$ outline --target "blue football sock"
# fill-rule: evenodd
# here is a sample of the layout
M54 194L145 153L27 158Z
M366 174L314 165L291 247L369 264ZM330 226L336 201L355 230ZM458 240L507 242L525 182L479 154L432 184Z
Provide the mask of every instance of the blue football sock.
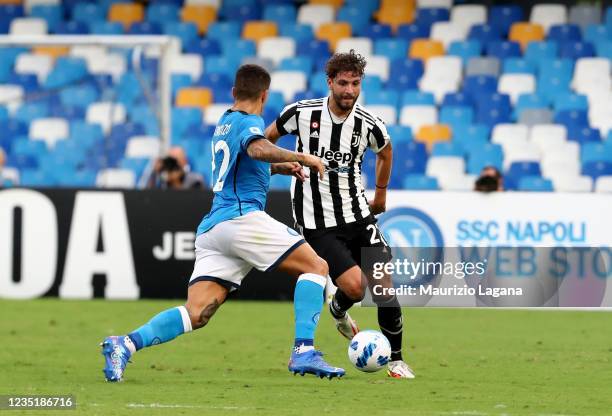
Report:
M295 323L295 348L302 346L309 347L313 345L315 331L319 321L320 313L324 298L323 293L326 281L325 277L311 273L303 274L299 277L295 288L294 297Z
M160 344L171 340L184 333L190 332L192 329L191 322L187 311L184 306L180 306L163 311L152 318L149 322L127 335L132 341L137 350L154 345Z

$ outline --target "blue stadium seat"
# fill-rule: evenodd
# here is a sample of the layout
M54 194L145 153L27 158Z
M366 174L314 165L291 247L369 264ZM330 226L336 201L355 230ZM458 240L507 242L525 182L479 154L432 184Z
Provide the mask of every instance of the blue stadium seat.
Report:
M145 127L141 124L133 121L113 126L109 135L109 140L111 140L126 143L130 137L141 135L145 135L146 133Z
M469 59L473 57L480 57L482 50L482 45L480 41L476 40L470 40L466 41L455 41L450 44L448 51L448 55L459 56L462 60L465 65Z
M286 23L290 23L296 21L297 12L295 7L290 4L282 4L278 5L265 5L263 12L263 20L276 22L279 26Z
M97 89L90 85L79 85L75 86L70 86L61 90L60 93L60 100L62 104L66 106L78 106L85 107L94 102L99 100L99 95Z
M553 192L553 185L551 180L547 179L537 176L528 176L520 178L518 185L518 191L535 192Z
M226 21L224 22L215 22L210 24L207 31L207 38L216 40L222 42L220 41L231 39L236 39L240 38L241 32L241 25L239 22L231 21Z
M10 70L12 68L18 55L24 53L28 51L25 47L13 47L8 46L0 48L0 65L4 66Z
M187 87L192 85L192 80L189 74L180 73L171 74L171 91L173 101L176 97L176 95L181 88Z
M82 35L89 34L89 27L86 23L77 21L61 21L58 25L55 31L56 34L63 35Z
M581 30L579 26L574 24L561 24L559 25L554 25L550 27L547 35L547 39L560 43L568 41L582 41L582 35Z
M24 17L24 8L20 5L15 5L7 4L5 5L0 5L0 34L6 34L9 32L10 26L11 21L15 18Z
M413 140L412 130L409 126L393 125L387 125L387 131L390 136L393 143L396 144L404 142L409 142Z
M393 37L392 29L391 26L383 24L369 24L360 35L371 39L375 41L381 39L389 38Z
M366 105L389 105L397 108L399 104L400 99L400 95L398 91L392 90L380 90L378 91L369 93L365 95Z
M179 20L179 7L173 4L153 2L149 4L150 5L146 8L145 21L162 24Z
M257 54L256 45L254 41L245 39L237 40L232 39L232 40L221 41L221 46L223 54L226 58L240 62L243 58L254 56Z
M146 134L148 135L159 136L159 127L157 119L155 114L153 110L147 105L138 105L134 107L128 108L129 117L131 121L142 124L145 128ZM172 117L173 121L174 123L174 117Z
M402 183L403 189L412 190L429 191L439 190L438 182L436 178L423 175L419 175L411 174L406 176Z
M469 40L479 41L481 45L496 41L501 41L503 36L502 35L502 30L498 27L490 25L485 23L486 24L478 24L472 25L469 31L467 38Z
M471 125L460 125L455 127L452 132L453 138L453 142L462 145L466 151L472 144L476 147L481 146L488 143L491 130L489 126L482 124L473 124Z
M474 109L470 106L442 106L439 117L439 122L441 123L450 125L452 129L453 128L458 125L468 125L472 124L474 117Z
M554 101L555 97L560 94L564 94L569 92L569 86L568 81L564 79L557 76L551 76L547 77L540 75L536 88L537 94L542 96L550 102Z
M468 94L472 96L476 96L497 91L497 78L492 76L480 75L475 76L469 76L465 77L463 85L463 92Z
M202 115L202 111L198 108L188 107L183 108L172 108L172 131L173 137L182 138L190 127L194 125L202 123L203 116Z
M537 162L525 161L520 162L513 162L505 173L504 178L504 184L505 188L509 190L516 189L521 178L531 176L541 176L540 164Z
M291 176L275 174L270 177L270 190L282 190L286 191L290 189L292 180Z
M378 0L347 0L343 3L346 5L359 6L362 8L362 12L366 15L371 16L373 12L379 9L379 5L380 1Z
M584 41L590 42L596 45L597 44L602 41L608 41L612 36L612 31L609 31L605 25L598 25L592 24L587 26L584 36Z
M387 87L404 91L405 90L418 89L418 82L424 72L423 62L421 60L405 59L398 59L393 61L390 71L390 75L387 83Z
M119 35L123 34L123 26L118 22L109 22L101 20L99 21L92 21L89 26L89 30L92 35Z
M65 140L60 140L56 142L53 151L54 154L60 155L75 154L78 160L84 161L88 148L83 142L75 139L67 139Z
M437 142L433 144L432 152L432 156L443 156L464 157L465 153L463 146L455 141L448 142Z
M73 140L81 144L86 147L90 146L97 142L100 142L104 137L102 129L100 125L96 124L89 124L81 120L77 120L70 123L69 136L68 140Z
M428 92L424 92L417 90L409 90L402 93L401 106L418 105L435 105L435 98L433 94Z
M512 57L522 57L520 46L517 42L509 41L493 41L486 44L486 55L489 56L496 57L501 60Z
M562 111L556 113L554 117L554 122L558 124L563 124L568 130L577 127L588 127L588 114L586 111L572 110Z
M383 85L382 81L380 77L375 75L365 75L362 80L362 91L367 98L369 94L375 94L382 90L383 90Z
M297 24L293 22L283 22L279 28L280 36L290 37L294 39L298 45L302 43L308 42L314 39L314 33L311 25L305 24ZM327 49L325 52L326 53L330 52Z
M396 36L409 42L415 39L428 38L430 34L430 25L426 24L406 24L398 26L397 34Z
M398 59L405 59L408 54L408 42L403 39L379 39L374 42L374 55L380 55L385 56L391 61Z
M9 119L9 114L8 109L4 106L0 106L0 126Z
M581 94L569 93L565 94L560 94L556 95L553 105L555 111L577 110L588 111L589 104L586 96Z
M62 23L64 19L63 18L64 13L61 5L45 5L42 4L38 5L34 5L31 10L29 16L35 18L39 18L45 20L47 23L48 31L51 33L55 33L60 23Z
M198 38L198 31L197 27L194 23L188 22L170 22L163 24L163 33L169 35L178 37L181 41L182 45L187 45L197 40Z
M34 119L47 117L49 114L49 108L46 103L38 102L27 102L18 108L14 116L15 120L26 123L30 123Z
M199 54L205 57L221 54L221 47L218 41L213 39L203 38L198 38L194 41L183 47L186 53L192 53Z
M303 100L309 100L319 98L323 95L320 93L316 91L308 90L307 91L303 91L296 93L291 101L291 102L295 102Z
M224 56L210 56L206 61L205 68L206 74L221 74L225 76L230 79L233 79L234 75L240 64L239 62L228 58Z
M13 156L26 155L34 157L38 159L47 154L48 152L47 146L45 142L41 140L32 140L25 137L20 137L15 140L12 144L11 149L11 153Z
M573 125L575 126L568 127L568 140L575 141L582 144L589 143L601 143L601 135L599 129L591 128L587 126Z
M211 73L207 71L201 77L198 81L196 85L211 88L230 89L233 85L232 78L222 73Z
M499 148L499 154L492 152L477 152L471 153L468 157L467 170L468 174L478 175L484 167L492 166L501 171L503 159L501 148ZM486 146L495 146L490 144L489 144Z
M9 155L7 159L7 167L11 167L19 170L28 169L38 169L39 166L38 157L33 155L25 154L16 154L14 153Z
M127 33L131 35L159 35L163 33L162 27L160 22L142 21L144 22L137 22L132 24L129 29Z
M0 121L0 145L7 151L10 147L12 142L18 137L24 136L28 134L28 124L20 122L14 119L5 119Z
M545 59L548 60L553 60L557 58L559 53L558 43L550 41L535 41L527 44L525 52L525 60L535 64Z
M489 24L494 27L498 28L503 35L507 34L512 24L523 21L525 19L522 7L518 5L503 5L499 6L494 6L489 9Z
M308 74L312 73L313 67L313 58L306 56L298 56L285 58L280 62L276 70L297 71L302 71Z
M229 21L235 21L243 23L247 21L254 20L260 20L262 12L260 5L252 4L246 4L236 7L225 7L229 2L224 2L222 7L222 11L221 15Z
M70 106L54 105L50 106L50 110L49 117L63 118L69 121L80 120L84 119L86 115L86 108L79 106Z
M280 113L285 106L285 101L283 96L281 92L275 91L271 91L269 94L268 100L266 104L266 108L273 110L276 114Z
M431 27L434 23L444 21L448 21L450 16L448 9L444 8L421 8L417 10L417 15L415 21L416 24L422 26Z
M610 41L602 41L597 44L597 56L606 58L610 60L612 60L612 40ZM608 33L612 33L612 29L610 29Z
M44 172L40 170L34 169L22 169L20 172L20 185L26 187L50 187L56 185L55 178L51 177Z
M407 158L413 159L417 162L418 171L413 171L411 172L423 173L426 164L427 156L427 152L425 144L410 140L412 141L404 141L398 144L395 148L398 154L406 155Z
M87 2L78 2L72 9L72 20L77 22L81 22L87 24L95 22L102 22L106 20L106 11L99 5L95 3Z
M329 53L329 45L327 41L313 39L309 41L303 43L299 43L297 46L296 55L300 55L309 56L315 58L315 59L320 56L327 56Z
M593 142L590 142L582 144L581 149L581 162L583 165L592 162L596 162L601 161L605 162L612 163L612 145L608 144L598 143Z
M69 170L64 170L60 171L56 177L57 185L66 187L89 188L95 187L96 183L97 172L92 170L84 169L71 171Z
M492 108L485 107L477 109L476 122L481 123L493 127L498 124L504 123L508 123L512 121L511 112L512 111L501 108Z
M536 75L537 66L533 63L524 58L508 58L503 61L503 66L502 73L512 73L519 74L519 73Z
M424 174L427 160L427 156L421 157L414 153L403 153L405 157L394 163L394 168L392 172L389 184L389 189L399 189L403 188L403 181L406 176L412 174ZM419 144L423 144L416 142L408 142L404 145Z
M535 109L548 108L549 103L547 99L543 96L536 93L530 94L523 94L519 95L517 102L514 108L514 118L518 119L522 111L528 109Z
M446 93L443 99L442 106L468 106L473 107L474 103L471 95L461 92L455 93Z
M585 57L590 57L595 56L595 49L594 45L588 42L577 42L569 41L561 44L560 54L561 58L566 58L574 60Z
M328 90L327 81L327 75L322 71L317 71L310 77L309 82L309 89L317 93L322 96L326 94Z
M336 17L336 21L341 22L347 22L351 25L352 33L356 35L361 35L369 24L370 20L370 15L364 12L363 8L357 5L345 5L338 10Z
M7 83L10 84L18 85L22 86L25 92L28 93L38 90L40 86L39 85L37 76L34 74L28 74L12 73L7 79Z

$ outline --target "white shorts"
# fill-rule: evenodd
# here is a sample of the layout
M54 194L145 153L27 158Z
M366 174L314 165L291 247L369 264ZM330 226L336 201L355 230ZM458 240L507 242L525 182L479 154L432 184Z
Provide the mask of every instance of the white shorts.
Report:
M195 243L196 258L193 272L189 282L189 286L199 281L214 281L231 290L238 289L243 279L253 267L261 271L272 271L294 250L306 241L301 235L291 228L274 219L263 211L257 211L217 224L211 229L197 237Z

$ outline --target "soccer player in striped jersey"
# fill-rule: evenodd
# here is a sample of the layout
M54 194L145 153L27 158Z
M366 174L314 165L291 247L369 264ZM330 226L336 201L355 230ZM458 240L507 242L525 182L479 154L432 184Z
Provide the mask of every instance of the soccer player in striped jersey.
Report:
M314 175L323 174L323 165L320 159L313 155L288 151L271 144L263 135L264 124L261 114L268 96L270 76L266 70L256 65L243 65L238 69L232 91L235 100L233 106L221 116L212 140L213 156L212 170L214 198L211 210L202 220L197 230L195 245L196 258L193 272L189 282L187 300L185 305L162 311L142 326L124 336L108 336L101 344L105 362L104 374L108 382L121 381L129 359L137 350L173 340L178 336L206 326L231 291L240 288L242 280L253 267L263 271L279 270L298 278L294 294L295 328L295 340L287 369L295 374L313 374L320 377L341 377L346 372L341 368L331 366L324 361L321 352L314 349L314 335L319 319L328 266L296 231L270 217L264 210L271 173L294 175L303 180L300 164L312 168Z
M274 123L268 126L264 135L273 142L288 134L295 135L297 151L319 156L327 164L324 179L311 174L308 181L293 180L291 192L294 217L305 238L320 256L328 261L330 278L338 288L329 306L339 332L349 340L360 330L347 311L355 303L363 299L366 288L371 281L372 262L385 262L391 260L391 252L377 226L374 216L385 211L386 197L392 162L392 148L384 121L357 103L366 62L363 57L352 50L348 53L337 53L330 58L326 65L327 82L330 92L328 97L296 102L286 107ZM378 307L378 320L382 332L390 341L392 354L387 373L393 378L414 378L414 373L402 358L402 313L397 297L374 297ZM369 149L377 155L374 199L370 202L366 198L361 178L361 165L365 152ZM369 254L362 259L362 248Z

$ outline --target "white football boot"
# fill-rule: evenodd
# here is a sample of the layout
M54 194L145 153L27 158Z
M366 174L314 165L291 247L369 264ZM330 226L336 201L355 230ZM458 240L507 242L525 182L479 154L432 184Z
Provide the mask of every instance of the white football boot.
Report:
M394 361L389 361L388 366L387 373L389 377L401 379L403 378L408 379L414 379L415 375L412 369L402 360L398 360Z
M358 325L357 325L356 321L352 319L348 312L346 312L344 318L336 318L331 311L331 303L330 305L330 312L335 322L338 332L343 336L349 340L351 340L359 331Z

